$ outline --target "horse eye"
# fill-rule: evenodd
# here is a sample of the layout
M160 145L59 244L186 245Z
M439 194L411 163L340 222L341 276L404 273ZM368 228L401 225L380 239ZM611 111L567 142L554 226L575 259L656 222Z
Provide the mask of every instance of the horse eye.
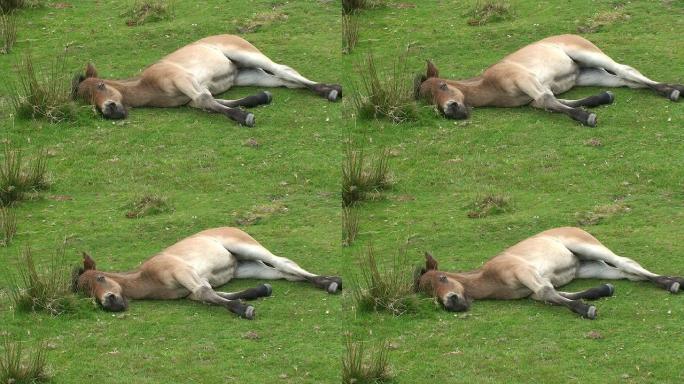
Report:
M447 280L447 279L446 275L441 275L439 278L440 282L446 282Z
M447 84L445 83L441 83L439 87L442 90L446 91L447 89Z
M98 90L103 90L105 89L105 85L104 82L101 82L96 85L96 86Z
M96 277L96 280L101 283L105 281L105 277L102 275L100 275Z

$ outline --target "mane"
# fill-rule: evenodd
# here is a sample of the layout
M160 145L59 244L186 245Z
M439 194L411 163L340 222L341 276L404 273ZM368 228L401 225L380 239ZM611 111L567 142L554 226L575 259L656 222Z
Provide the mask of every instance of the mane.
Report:
M414 77L413 90L414 88L414 99L417 100L421 97L420 96L419 92L421 84L427 79L425 75L420 73L417 73Z

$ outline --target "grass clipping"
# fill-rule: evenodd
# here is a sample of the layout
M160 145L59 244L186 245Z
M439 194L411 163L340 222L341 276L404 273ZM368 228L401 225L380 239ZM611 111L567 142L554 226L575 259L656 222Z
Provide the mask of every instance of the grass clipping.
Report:
M382 118L387 119L395 123L399 123L416 120L418 115L418 110L414 98L413 79L407 68L405 55L399 55L390 73L380 73L377 68L373 56L370 52L364 60L356 69L360 76L360 83L359 92L351 99L358 117L369 118Z
M369 245L359 264L360 274L357 278L357 289L353 290L352 299L358 311L385 311L397 316L407 313L416 312L418 301L414 292L413 271L412 265L407 261L405 251L394 257L390 265L384 268L380 267L374 253L373 247Z

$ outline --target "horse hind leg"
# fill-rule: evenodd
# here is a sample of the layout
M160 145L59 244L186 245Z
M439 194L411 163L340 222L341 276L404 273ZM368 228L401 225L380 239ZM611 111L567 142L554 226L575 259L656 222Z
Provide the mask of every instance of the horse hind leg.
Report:
M567 247L583 261L581 265L585 265L583 272L580 266L580 277L595 277L612 278L608 276L617 276L613 278L626 278L632 280L648 280L654 283L658 286L672 293L677 293L680 287L684 282L683 278L658 275L644 268L637 262L629 258L617 255L606 247L600 244L578 244ZM604 263L605 267L597 267L597 264L586 264L586 261L599 261ZM588 276L593 272L596 276Z
M228 250L236 256L241 264L245 261L258 261L272 269L262 269L259 273L275 273L274 270L284 275L284 277L273 277L276 278L285 278L289 280L305 280L310 282L315 286L325 290L330 293L338 293L342 288L342 279L335 276L327 276L317 275L305 270L293 261L289 259L275 255L262 246L257 244L236 244L231 246ZM243 275L250 268L248 263L243 268ZM237 272L240 273L240 265Z
M602 68L613 73L627 82L639 84L652 89L661 95L668 98L673 101L677 101L684 90L684 86L677 84L672 84L660 83L650 79L631 66L615 62L612 58L600 52L593 52L581 50L570 50L565 52L574 60L584 66L598 68Z
M322 97L326 98L330 101L338 101L342 96L342 86L335 84L330 84L318 83L308 79L289 66L274 62L266 56L258 52L251 52L236 51L232 52L224 52L229 59L239 64L240 68L261 69L286 83L294 84L297 87L305 87Z

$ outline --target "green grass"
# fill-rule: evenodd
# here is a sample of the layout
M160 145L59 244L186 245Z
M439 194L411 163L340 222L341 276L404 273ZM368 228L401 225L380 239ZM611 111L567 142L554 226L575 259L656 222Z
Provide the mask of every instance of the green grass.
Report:
M653 271L680 275L684 273L680 240L684 227L684 130L684 103L673 103L647 90L615 89L615 104L596 108L598 127L589 130L563 115L527 108L474 108L469 121L445 120L431 107L420 102L418 120L397 125L381 120L358 119L352 131L369 144L368 150L387 148L392 152L392 171L397 180L384 199L363 205L358 214L362 225L354 244L341 250L345 258L353 258L372 241L379 264L391 262L398 244L410 237L406 255L415 263L422 263L424 251L432 251L444 270L465 270L479 267L488 258L528 236L556 226L575 225L588 211L606 216L587 229L618 254L634 258ZM684 380L679 355L670 352L680 349L679 329L684 311L684 295L672 295L647 283L616 281L616 296L594 302L599 311L597 321L582 320L563 307L554 307L529 300L505 301L475 301L467 314L446 313L430 298L422 296L417 313L401 316L357 314L352 329L399 345L389 354L398 382L544 383L549 382L672 383ZM415 73L425 73L425 59L432 59L446 78L470 78L514 50L548 35L576 32L577 27L596 14L614 10L614 2L581 0L576 2L528 1L509 2L516 9L514 18L476 27L466 25L475 1L415 2L416 8L400 8L398 0L387 7L359 12L359 41L352 53L342 56L343 68L351 83L361 81L356 68L372 51L378 71L391 71L399 51L408 48L407 67ZM604 26L587 37L615 59L635 67L653 79L684 83L681 65L684 41L678 37L684 25L682 2L622 1L629 18ZM513 209L474 220L467 217L474 204L489 194L509 197ZM568 93L566 98L578 98L598 93L601 89L579 88ZM578 290L597 285L598 281L576 281L565 289ZM629 211L600 208L622 203ZM603 338L587 337L593 331Z
M4 383L21 384L31 384L44 382L48 382L50 377L47 371L46 362L46 349L44 345L39 345L36 351L30 351L25 355L24 348L21 342L15 342L5 335L3 346L3 351L0 355L0 381Z
M98 118L90 106L79 104L75 122L54 124L35 120L14 119L3 88L0 112L0 140L8 139L29 155L44 147L49 155L49 169L53 183L48 193L14 207L20 226L11 246L0 248L0 332L27 335L52 345L48 360L56 382L143 383L176 382L226 383L249 382L312 383L340 381L339 363L345 347L340 338L345 325L340 296L332 296L306 283L272 281L274 296L254 302L258 317L253 321L241 320L224 309L189 301L131 301L128 312L115 315L101 311L89 298L79 298L76 311L61 317L12 311L7 295L9 274L17 270L16 256L30 240L36 266L47 264L56 242L67 238L65 254L70 263L81 262L81 251L89 251L103 271L128 270L178 240L207 228L236 224L237 219L277 200L284 208L243 228L276 254L291 258L309 271L348 276L346 261L340 258L340 169L344 131L339 125L342 103L331 103L306 90L274 88L272 104L250 110L257 116L255 128L240 127L223 116L185 107L166 109L131 109L127 120L114 122ZM69 46L69 76L92 61L104 78L128 78L182 45L210 35L234 32L242 21L273 10L273 0L239 1L174 2L174 19L128 27L121 16L129 4L110 0L70 2L74 7L26 9L17 12L18 40L11 55L0 55L0 72L10 79L18 79L12 60L31 50L36 67L52 63L58 47ZM336 2L305 1L278 2L289 18L262 27L244 36L273 60L291 66L308 78L329 83L342 81L339 69L340 41L340 6ZM174 211L132 219L125 217L135 199L154 191L172 202ZM227 292L255 286L263 281L239 280L220 288ZM226 91L224 98L240 98L263 89L248 87ZM241 337L255 331L259 339Z

